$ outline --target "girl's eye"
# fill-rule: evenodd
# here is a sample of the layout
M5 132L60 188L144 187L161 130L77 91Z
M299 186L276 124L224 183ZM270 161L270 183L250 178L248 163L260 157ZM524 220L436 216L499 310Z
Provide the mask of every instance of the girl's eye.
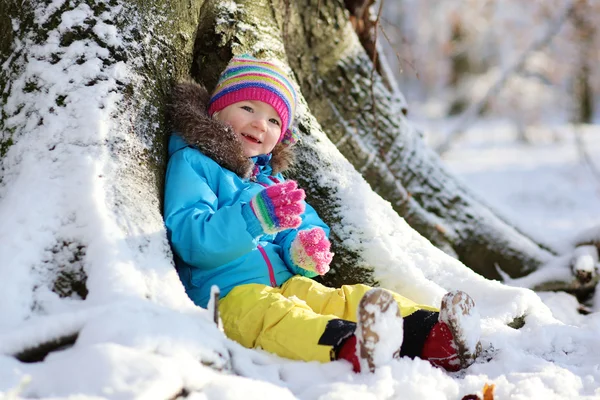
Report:
M241 108L248 112L253 112L253 111L252 107L245 105L243 106L241 106Z
M268 120L270 121L270 122L278 126L280 126L280 124L279 120L275 119L276 118L272 118Z

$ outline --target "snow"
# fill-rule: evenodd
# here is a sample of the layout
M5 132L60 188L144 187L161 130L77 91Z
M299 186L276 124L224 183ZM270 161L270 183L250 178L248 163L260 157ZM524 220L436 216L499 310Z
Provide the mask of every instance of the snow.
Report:
M133 140L113 117L122 104L116 82L134 82L139 78L125 63L102 64L106 49L91 41L60 47L60 33L88 19L99 18L95 34L114 47L122 40L118 31L104 21L114 20L119 5L96 17L87 5L70 11L44 44L35 44L30 37L16 43L25 70L14 80L4 110L9 116L3 138L13 129L13 144L1 162L0 217L0 398L83 398L90 399L175 398L179 395L193 399L346 399L350 398L457 399L469 393L481 393L485 383L495 383L497 398L600 399L600 313L578 315L576 300L564 293L536 294L527 288L532 282L513 282L517 288L484 279L440 251L415 232L340 159L332 145L322 153L334 167L321 178L337 188L342 203L340 231L347 245L360 251L382 285L419 302L437 306L445 292L456 289L467 291L475 300L481 319L482 357L464 372L447 373L421 360L397 359L369 374L354 374L347 362L308 363L285 360L259 350L248 350L225 338L213 321L213 313L192 306L174 270L156 204L140 203L136 212L115 206L123 197L137 199L137 188L122 187L118 164L105 149L107 141L129 142ZM463 145L447 153L449 166L508 218L542 241L563 246L581 230L594 239L600 225L598 183L578 160L570 126L540 127L540 146L522 145L509 138L513 129L495 121L474 126L463 139ZM67 263L75 271L84 266L89 294L84 301L77 293L62 298L52 291L53 278ZM23 362L14 357L32 346L77 334L75 344L51 353L41 362ZM581 134L593 161L600 155L600 128L589 125ZM65 1L56 0L35 10L36 22L42 25ZM540 275L564 274L566 257ZM519 331L505 325L523 315L526 323ZM52 53L62 54L60 62L51 64ZM32 92L21 90L33 82L38 88ZM560 140L550 140L549 130L556 131ZM600 299L592 307L600 311ZM61 106L56 101L66 95Z
M573 244L577 235L598 226L600 219L597 211L600 207L600 183L589 166L584 163L576 142L576 135L580 135L587 152L594 161L600 153L599 127L595 125L583 126L577 130L567 124L530 127L527 132L530 143L519 143L516 137L515 127L507 121L492 120L479 123L450 154L444 157L445 162L496 209L527 233L551 245L564 250Z
M598 267L598 250L595 246L591 245L584 246L578 246L573 253L573 269L577 271L581 271L587 273L593 273Z

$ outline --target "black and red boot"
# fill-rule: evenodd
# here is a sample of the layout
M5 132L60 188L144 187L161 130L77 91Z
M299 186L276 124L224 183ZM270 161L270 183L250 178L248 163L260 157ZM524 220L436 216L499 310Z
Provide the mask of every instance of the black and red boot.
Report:
M424 342L421 357L436 366L441 367L448 371L457 371L470 366L481 352L480 333L480 319L473 300L467 293L460 291L454 291L446 294L442 299L438 321L432 328Z
M387 364L394 358L399 358L403 337L403 320L397 303L389 291L379 288L374 288L365 293L360 302L357 311L357 322L355 332L341 343L336 352L336 359L344 359L352 363L354 372L374 372L377 367Z

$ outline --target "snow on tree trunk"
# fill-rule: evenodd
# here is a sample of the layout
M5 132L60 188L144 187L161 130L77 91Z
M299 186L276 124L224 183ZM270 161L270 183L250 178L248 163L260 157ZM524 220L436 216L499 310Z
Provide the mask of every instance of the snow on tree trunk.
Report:
M393 99L377 79L372 92L369 86L368 60L360 56L341 61L336 70L329 71L331 75L323 75L323 84L318 93L307 94L311 109L319 109L321 116L317 117L331 139L348 159L365 177L377 193L390 202L394 208L409 224L439 247L458 258L475 271L489 278L498 278L496 265L512 276L523 276L549 261L552 254L497 215L483 201L473 194L445 168L436 154L426 146L419 133L407 122L399 111ZM339 93L339 86L350 88L351 100ZM376 105L375 118L372 109L373 97Z
M146 0L134 1L32 1L3 1L0 7L0 88L2 92L0 130L1 167L0 206L0 273L3 289L0 293L0 332L25 323L32 318L120 301L146 301L183 310L196 309L187 297L174 268L161 214L162 186L166 157L165 143L168 130L165 125L163 108L173 79L188 73L201 2ZM10 346L4 342L3 353L28 354L42 341L59 344L75 336L83 324L77 323L66 329L29 335L27 341ZM26 299L16 306L14 299Z

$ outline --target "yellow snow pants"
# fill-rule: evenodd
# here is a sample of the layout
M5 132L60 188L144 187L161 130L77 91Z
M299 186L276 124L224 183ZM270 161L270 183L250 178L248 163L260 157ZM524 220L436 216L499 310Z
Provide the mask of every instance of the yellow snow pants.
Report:
M340 288L329 288L311 279L296 275L279 287L272 287L260 284L249 284L237 286L218 303L225 333L228 337L248 348L260 348L283 357L296 360L330 362L330 346L317 344L329 321L333 319L342 319L356 322L356 312L360 299L371 287L361 284L345 285ZM403 318L420 309L438 311L432 307L420 305L396 293L392 292L399 305Z

